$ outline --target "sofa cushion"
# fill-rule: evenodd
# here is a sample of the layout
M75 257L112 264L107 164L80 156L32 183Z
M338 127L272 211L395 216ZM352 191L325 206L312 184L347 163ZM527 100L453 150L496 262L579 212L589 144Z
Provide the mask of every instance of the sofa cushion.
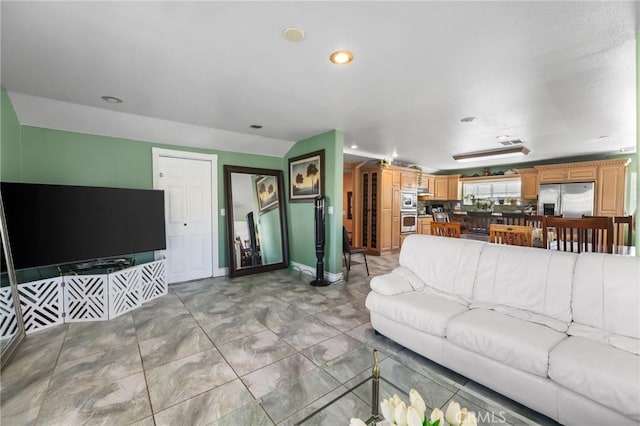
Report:
M474 301L497 306L505 306L546 316L557 321L556 329L565 332L571 319L571 288L575 264L578 254L505 245L487 244L482 251L475 280Z
M566 388L571 390L640 422L640 356L616 349L611 346L580 337L571 336L552 349L549 356L550 363L549 376L552 380Z
M640 271L640 257L612 256L607 254L589 253L581 253L576 264L572 300L573 320L575 324L570 328L569 333L611 344L621 349L629 350L638 353L637 342L640 337Z
M371 311L397 322L423 332L442 337L446 335L447 322L455 316L467 311L466 305L432 294L424 292L415 291L391 296L384 296L374 292L370 292L366 300L366 307Z
M396 268L390 273L377 276L372 278L370 284L371 289L376 292L383 295L393 295L421 289L425 287L424 282L408 268L400 266Z
M543 377L547 376L549 351L560 342L567 338L566 334L555 331L548 327L489 310L473 309L451 319L447 326L447 338L451 343L512 367Z
M424 235L410 235L403 243L399 259L400 265L410 269L427 285L442 291L460 296L470 301L473 293L473 283L481 251L485 244L477 241Z

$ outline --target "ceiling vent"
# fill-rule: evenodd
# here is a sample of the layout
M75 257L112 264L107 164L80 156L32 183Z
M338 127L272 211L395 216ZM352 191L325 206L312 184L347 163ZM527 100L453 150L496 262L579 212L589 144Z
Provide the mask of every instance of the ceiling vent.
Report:
M501 141L497 142L503 146L515 146L524 144L524 141L520 139L512 139L514 140Z

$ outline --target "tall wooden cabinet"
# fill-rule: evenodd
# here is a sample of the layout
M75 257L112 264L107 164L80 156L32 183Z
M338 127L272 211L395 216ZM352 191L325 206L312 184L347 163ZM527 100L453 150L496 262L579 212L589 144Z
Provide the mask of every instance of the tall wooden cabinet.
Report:
M359 191L361 195L360 204L361 208L360 215L361 219L359 226L355 228L359 234L356 240L360 246L367 248L367 254L383 254L400 249L402 236L400 232L401 226L401 203L403 190L415 190L417 186L417 172L409 169L391 166L383 167L379 165L367 166L361 170Z

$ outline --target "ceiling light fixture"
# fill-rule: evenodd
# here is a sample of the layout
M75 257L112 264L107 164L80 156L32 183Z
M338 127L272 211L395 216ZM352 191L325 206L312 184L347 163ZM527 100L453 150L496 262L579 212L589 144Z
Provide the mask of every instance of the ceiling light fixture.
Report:
M398 156L398 154L396 150L394 149L392 154L392 158L397 158Z
M262 129L263 127L262 125L256 124L251 124L249 127L253 129Z
M304 31L301 29L296 27L290 26L292 27L288 27L283 30L283 35L287 41L295 42L302 41L304 38Z
M496 139L507 139L511 136L504 134L506 135L502 135L496 136Z
M355 144L351 144L350 148L353 149L357 149L358 147L358 145L354 143Z
M339 65L343 65L348 64L352 62L354 57L352 52L345 50L339 50L334 52L330 55L330 59L332 63Z
M123 103L123 100L119 98L112 96L104 95L106 96L101 96L101 99L107 102L117 104Z
M464 154L453 155L453 159L460 162L468 162L502 158L528 155L530 151L529 149L523 146L519 146L503 149L499 149L473 152Z

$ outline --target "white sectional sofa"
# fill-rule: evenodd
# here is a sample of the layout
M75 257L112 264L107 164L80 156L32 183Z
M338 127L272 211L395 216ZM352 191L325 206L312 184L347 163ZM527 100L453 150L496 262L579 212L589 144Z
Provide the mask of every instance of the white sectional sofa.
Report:
M366 305L371 313L371 325L381 334L426 357L566 425L617 425L640 424L640 258L589 253L577 254L540 249L491 244L461 239L420 235L412 235L405 240L400 255L400 266L390 273L372 278Z

